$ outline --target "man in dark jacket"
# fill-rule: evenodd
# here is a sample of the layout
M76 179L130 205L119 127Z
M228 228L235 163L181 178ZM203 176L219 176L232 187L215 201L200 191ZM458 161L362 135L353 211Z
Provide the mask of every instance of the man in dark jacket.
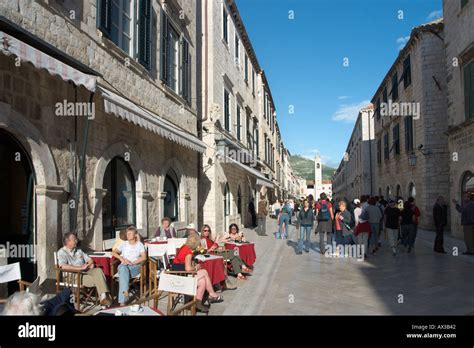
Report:
M463 225L464 239L466 246L466 251L462 254L469 255L474 255L474 192L466 192L463 196L463 202L462 207L455 199L453 202L456 208L461 214L461 225Z
M434 245L434 251L438 253L446 253L443 246L444 242L444 228L447 224L447 205L446 205L443 197L439 196L436 201L433 207L433 215L434 223L436 231L436 235Z

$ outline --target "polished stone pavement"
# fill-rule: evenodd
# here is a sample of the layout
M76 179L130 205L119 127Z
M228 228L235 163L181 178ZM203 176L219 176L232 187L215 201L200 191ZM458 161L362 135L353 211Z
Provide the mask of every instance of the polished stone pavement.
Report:
M320 254L318 250L317 235L312 234L312 247L309 253L297 256L295 248L297 235L295 227L291 226L289 240L275 240L273 233L277 228L275 219L267 219L267 236L257 236L253 230L243 231L256 245L257 260L253 274L245 281L238 281L238 290L223 292L225 302L212 305L210 315L461 315L474 315L474 256L463 256L464 246L463 241L446 236L445 247L449 254L437 254L432 251L433 247L434 232L419 230L414 252L410 253L400 251L397 256L393 256L384 240L382 250L374 256L369 256L363 263L353 258L330 258ZM454 256L457 247L460 255Z

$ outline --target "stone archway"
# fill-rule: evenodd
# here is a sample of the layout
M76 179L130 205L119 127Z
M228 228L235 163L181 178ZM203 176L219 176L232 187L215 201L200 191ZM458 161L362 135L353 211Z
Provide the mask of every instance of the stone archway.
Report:
M147 180L145 172L143 170L144 166L142 161L136 152L128 145L124 143L115 143L107 148L98 159L94 171L93 186L90 192L90 196L93 200L93 219L91 227L92 239L92 247L96 250L102 250L103 237L102 206L103 201L106 191L103 187L103 183L104 177L107 167L112 159L116 157L127 157L129 165L135 180L136 204L136 221L137 227L142 235L148 236L148 219L147 202L151 197L147 189Z
M33 172L35 179L34 189L35 215L33 232L35 236L36 244L35 256L37 264L37 274L43 280L54 278L54 261L53 252L59 248L58 240L62 233L59 221L61 214L61 201L63 197L64 191L63 187L58 185L59 177L54 159L50 149L38 129L21 114L11 109L11 105L0 102L0 128L4 129L12 135L23 147L25 151L30 157Z
M178 187L178 210L179 222L183 222L190 223L189 219L189 214L190 210L189 206L191 198L188 188L188 183L182 164L174 157L166 161L158 181L158 185L159 189L158 196L160 198L158 210L159 212L159 219L163 218L164 214L164 200L166 197L166 193L164 189L166 176L167 175L172 172L177 181Z

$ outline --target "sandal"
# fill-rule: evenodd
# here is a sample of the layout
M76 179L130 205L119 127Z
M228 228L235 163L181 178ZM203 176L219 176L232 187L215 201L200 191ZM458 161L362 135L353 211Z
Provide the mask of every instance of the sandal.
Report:
M243 268L242 266L242 271L246 273L251 273L253 270L248 267L244 266Z
M224 301L223 296L221 295L216 296L218 297L213 297L209 296L208 299L210 303L219 303Z
M246 280L247 278L247 277L241 274L236 277L241 280Z

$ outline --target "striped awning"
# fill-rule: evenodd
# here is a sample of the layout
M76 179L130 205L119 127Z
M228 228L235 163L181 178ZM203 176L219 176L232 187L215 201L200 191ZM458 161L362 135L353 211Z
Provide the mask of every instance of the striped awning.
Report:
M21 62L29 62L39 69L46 69L51 75L60 77L65 81L71 81L78 86L83 86L93 93L96 88L96 76L86 74L31 46L12 36L0 31L0 52L8 56L13 55L20 59Z
M195 136L189 133L170 122L127 99L99 85L99 89L104 100L104 106L105 112L113 115L152 132L189 149L202 153L206 151L206 144Z

